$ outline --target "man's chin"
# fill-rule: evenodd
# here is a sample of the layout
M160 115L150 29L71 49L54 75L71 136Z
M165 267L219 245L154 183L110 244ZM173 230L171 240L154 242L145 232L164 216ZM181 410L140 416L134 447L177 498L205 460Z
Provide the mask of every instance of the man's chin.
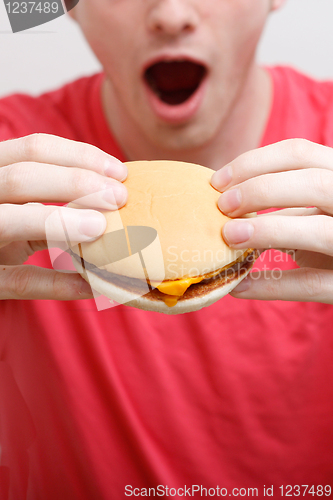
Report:
M199 150L209 145L216 134L216 127L214 127L211 120L203 120L201 117L196 120L191 120L191 122L175 126L166 123L156 122L150 129L146 129L146 135L149 140L155 147L159 148L161 152L165 151L169 159L173 159L169 156L172 152L176 154L181 152L192 153L196 150Z

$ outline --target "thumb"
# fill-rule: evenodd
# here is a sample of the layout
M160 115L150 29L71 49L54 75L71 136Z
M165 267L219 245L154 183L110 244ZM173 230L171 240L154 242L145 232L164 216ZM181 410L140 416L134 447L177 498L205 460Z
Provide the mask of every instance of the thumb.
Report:
M332 270L308 268L301 268L284 271L280 270L275 271L253 272L248 275L238 286L234 288L230 294L235 297L239 298L261 300L283 300L290 301L319 302L333 304L333 274Z
M61 273L51 269L46 269L28 265L16 266L8 266L0 265L0 300L11 299L28 300L26 299L53 300L67 300L86 299L93 298L91 288L88 284L79 274L73 273Z

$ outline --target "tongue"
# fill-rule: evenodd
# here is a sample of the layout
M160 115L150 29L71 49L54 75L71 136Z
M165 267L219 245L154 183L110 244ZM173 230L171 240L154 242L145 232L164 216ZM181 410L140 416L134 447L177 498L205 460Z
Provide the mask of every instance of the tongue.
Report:
M160 92L174 92L182 94L192 90L193 91L198 87L205 71L203 66L187 61L174 61L172 62L162 62L156 64L147 70L147 79L153 88Z

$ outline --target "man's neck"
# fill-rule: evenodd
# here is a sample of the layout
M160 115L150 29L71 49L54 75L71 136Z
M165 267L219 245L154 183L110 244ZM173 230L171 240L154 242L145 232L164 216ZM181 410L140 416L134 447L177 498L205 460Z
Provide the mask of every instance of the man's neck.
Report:
M235 102L214 138L209 143L195 149L183 151L165 151L151 144L135 124L117 115L114 111L112 91L106 78L104 82L102 92L103 107L111 131L128 160L144 160L165 159L183 161L200 164L216 170L246 151L256 148L260 146L262 137L265 131L270 112L273 90L269 73L264 69L254 66L249 75L246 83L243 87Z

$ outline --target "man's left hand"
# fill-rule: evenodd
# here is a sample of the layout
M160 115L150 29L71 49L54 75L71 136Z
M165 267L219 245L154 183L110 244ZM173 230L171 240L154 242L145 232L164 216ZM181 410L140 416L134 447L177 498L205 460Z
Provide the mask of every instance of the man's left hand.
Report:
M236 220L227 222L223 229L223 238L233 248L246 248L294 250L295 260L300 268L282 272L282 277L278 280L265 272L265 277L253 272L231 292L238 298L269 300L312 301L333 304L333 149L301 139L292 139L251 151L242 155L215 173L212 178L212 185L223 193L219 199L219 207L223 213L232 218L243 217L246 213L264 210L274 207L283 209L271 213L261 214L254 218Z

